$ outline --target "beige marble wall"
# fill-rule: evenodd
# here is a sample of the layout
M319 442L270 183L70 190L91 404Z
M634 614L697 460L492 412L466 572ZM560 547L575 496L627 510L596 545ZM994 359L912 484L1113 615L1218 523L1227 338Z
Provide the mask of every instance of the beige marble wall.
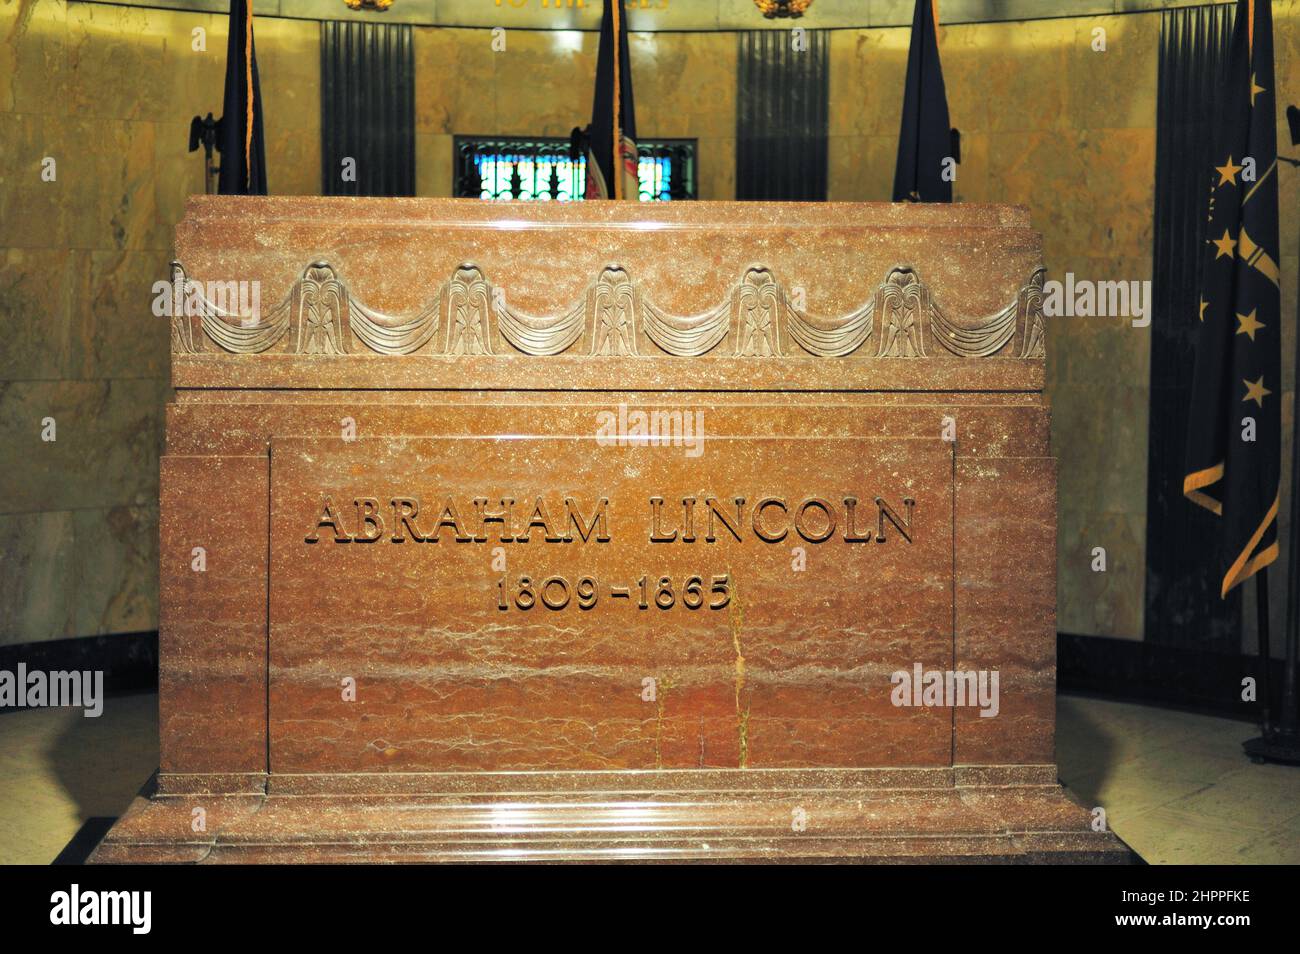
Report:
M1027 204L1045 239L1045 254L1052 278L1069 273L1096 280L1151 279L1159 13L1014 23L956 25L942 28L940 43L952 123L962 131L963 160L955 187L958 200ZM1060 318L1049 328L1048 385L1054 408L1053 443L1060 462L1058 627L1067 632L1141 639L1143 623L1150 333L1115 318ZM888 199L891 189L909 32L905 29L837 31L832 39L830 187L832 199ZM1278 76L1282 105L1300 101L1300 1L1280 0L1275 5ZM1284 308L1289 333L1295 309L1297 174L1289 166L1282 171ZM1284 344L1288 409L1294 379L1289 335ZM1092 572L1092 549L1107 549L1107 572ZM1106 30L1106 52L1091 49L1095 28ZM1283 153L1289 142L1283 118L1278 131ZM1279 628L1281 601L1273 601Z
M227 17L50 0L0 0L0 385L0 644L156 628L158 458L169 368L167 327L150 313L152 282L167 276L172 230L187 194L203 191L201 153L187 153L188 122L195 113L221 113ZM270 183L278 193L315 193L319 180L318 25L313 22L259 19L256 32L265 108ZM56 441L41 441L42 419L55 420ZM206 30L206 52L192 49L192 29ZM55 159L55 181L41 181L43 158Z

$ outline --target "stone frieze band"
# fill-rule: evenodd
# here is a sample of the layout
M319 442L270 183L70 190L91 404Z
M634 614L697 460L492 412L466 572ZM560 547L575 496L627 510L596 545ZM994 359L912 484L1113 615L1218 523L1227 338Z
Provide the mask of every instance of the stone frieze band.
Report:
M371 309L358 299L327 261L308 264L283 301L250 320L205 293L201 283L189 280L179 262L172 263L176 306L171 312L173 353L195 354L213 350L241 356L266 352L319 355L371 352L386 355L484 355L697 356L709 354L742 358L867 356L879 358L982 357L1044 358L1043 290L1045 269L1037 269L1011 302L992 315L970 318L948 315L914 267L897 264L865 303L845 316L826 318L799 309L769 267L751 265L720 303L696 315L679 316L660 309L622 265L607 265L575 304L557 315L531 316L510 305L505 294L472 262L460 265L429 304L412 316L391 316Z

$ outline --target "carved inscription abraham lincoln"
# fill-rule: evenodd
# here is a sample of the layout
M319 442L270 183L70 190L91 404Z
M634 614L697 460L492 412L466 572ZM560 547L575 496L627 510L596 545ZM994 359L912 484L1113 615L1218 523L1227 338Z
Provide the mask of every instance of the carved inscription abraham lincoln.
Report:
M444 533L455 542L529 543L535 529L546 542L610 542L608 497L602 497L588 507L571 497L549 504L541 497L517 510L514 497L500 497L494 503L485 496L459 502L449 496L440 501L430 522L426 516L427 531L421 529L421 498L407 495L388 498L391 511L386 518L378 497L357 497L351 502L355 510L354 531L349 531L331 496L323 494L317 521L304 538L306 543L318 543L323 528L332 531L324 537L336 543L389 541L440 542ZM821 497L811 497L792 503L779 496L761 496L747 512L743 495L722 500L712 496L680 498L680 530L665 513L665 498L654 495L648 499L649 539L656 543L705 541L713 544L724 531L740 542L748 530L756 539L775 544L787 539L792 530L805 542L820 543L839 532L847 543L886 542L886 522L893 526L905 541L911 542L914 498L902 497L903 517L881 497L874 497L875 525L859 526L858 497L847 496L838 504ZM704 531L696 536L697 504Z

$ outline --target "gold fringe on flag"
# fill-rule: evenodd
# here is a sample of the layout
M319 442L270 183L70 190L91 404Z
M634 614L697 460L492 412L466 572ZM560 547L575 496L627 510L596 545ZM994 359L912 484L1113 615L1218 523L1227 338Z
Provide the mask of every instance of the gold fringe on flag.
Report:
M246 176L246 188L251 188L251 149L254 121L254 92L252 71L253 57L253 23L252 0L246 0L245 45L246 71L246 129L244 149Z
M1260 541L1269 527L1277 519L1280 502L1280 490L1263 520L1225 575L1222 583L1221 598L1225 598L1231 589L1249 577L1275 562L1279 554L1279 545L1276 540L1256 553Z
M1224 464L1220 463L1208 468L1186 475L1184 481L1183 494L1194 502L1217 515L1222 515L1222 502L1203 492L1203 488L1210 486L1222 479L1224 472Z

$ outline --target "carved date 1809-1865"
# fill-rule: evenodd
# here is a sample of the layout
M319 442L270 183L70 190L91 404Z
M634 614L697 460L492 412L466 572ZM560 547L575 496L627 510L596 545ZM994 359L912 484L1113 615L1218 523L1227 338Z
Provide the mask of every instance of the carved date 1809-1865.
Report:
M621 598L641 610L647 610L653 606L667 611L679 605L692 610L704 609L722 610L731 602L731 574L714 575L707 582L704 576L693 575L677 582L670 576L653 577L643 574L633 585L604 582L595 576L583 575L573 585L564 575L554 575L538 581L528 576L521 576L512 584L503 576L497 583L497 609L507 611L512 607L526 611L540 605L557 612L575 603L580 610L591 610L599 602L602 590L607 590L611 599Z

